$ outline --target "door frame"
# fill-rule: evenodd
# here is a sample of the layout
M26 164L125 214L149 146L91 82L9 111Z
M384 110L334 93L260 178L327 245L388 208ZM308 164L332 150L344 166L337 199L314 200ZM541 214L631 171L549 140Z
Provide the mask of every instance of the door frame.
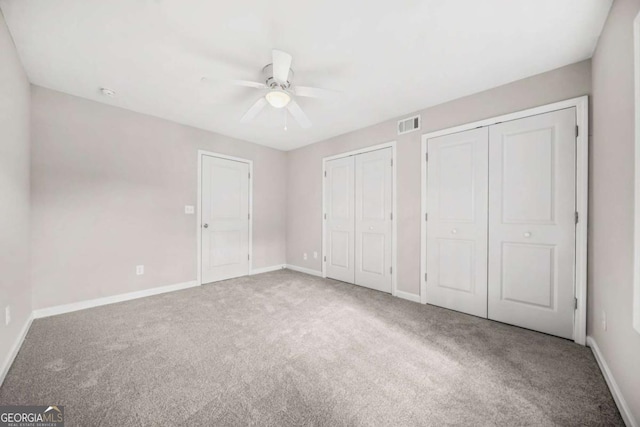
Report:
M397 164L396 141L392 141L351 151L325 157L322 160L322 169L321 173L322 183L322 209L321 213L322 223L322 277L326 278L326 220L325 216L326 210L326 163L329 161L388 148L392 148L392 160L393 164L392 171L392 213L393 217L392 222L392 257L391 261L392 275L392 296L397 296L397 219L399 218L397 210Z
M634 186L634 267L632 315L633 328L640 334L640 14L639 12L634 21L634 94L635 118L634 116L635 134L635 139L634 146L635 150L634 169L635 169Z
M202 285L202 249L201 242L202 238L201 234L202 228L202 161L204 156L214 157L248 164L249 168L249 228L248 233L249 269L246 275L251 275L253 270L253 249L252 251L253 241L252 237L253 231L253 160L225 155L219 153L203 150L197 150L197 214L196 231L197 239L197 285Z
M421 241L420 302L424 304L428 303L426 296L426 278L427 268L426 263L427 229L426 225L427 205L427 141L437 137L497 124L506 121L510 121L573 107L576 107L576 121L578 128L578 134L576 144L576 208L579 215L579 220L576 226L576 243L574 279L574 294L577 299L577 307L574 313L573 338L575 342L581 345L586 345L587 309L587 250L588 228L588 148L589 130L588 107L589 97L586 95L579 97L495 117L423 134L421 145L422 152L421 181Z

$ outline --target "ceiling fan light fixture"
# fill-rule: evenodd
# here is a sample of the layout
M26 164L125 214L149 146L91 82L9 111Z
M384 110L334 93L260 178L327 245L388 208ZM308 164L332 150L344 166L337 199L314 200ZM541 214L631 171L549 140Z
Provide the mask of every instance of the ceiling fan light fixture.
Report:
M277 108L282 108L288 105L291 100L291 96L284 91L280 90L273 90L268 92L265 97L267 101L272 107Z

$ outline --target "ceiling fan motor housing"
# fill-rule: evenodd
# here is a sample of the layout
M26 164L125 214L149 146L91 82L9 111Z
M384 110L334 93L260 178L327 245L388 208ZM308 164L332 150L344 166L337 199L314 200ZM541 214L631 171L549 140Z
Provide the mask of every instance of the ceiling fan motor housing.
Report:
M292 69L289 69L288 81L284 84L279 83L273 76L273 64L268 64L263 68L262 72L265 80L265 84L272 89L280 89L285 90L289 89L293 80L294 72Z

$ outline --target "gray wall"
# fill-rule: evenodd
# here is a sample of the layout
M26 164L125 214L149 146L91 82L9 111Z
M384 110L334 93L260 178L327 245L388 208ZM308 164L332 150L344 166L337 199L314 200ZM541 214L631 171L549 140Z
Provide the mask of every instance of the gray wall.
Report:
M184 215L184 206L197 204L197 149L203 149L254 160L254 191L253 266L257 268L285 264L285 205L286 153L272 149L34 86L32 90L32 266L33 302L35 309L196 280L196 215ZM145 275L136 276L134 267L139 264L145 265Z
M287 263L315 270L321 270L321 260L311 256L314 251L321 252L322 158L328 156L393 140L397 140L397 211L395 215L398 219L398 290L419 295L420 283L421 168L421 134L428 132L587 94L591 88L591 71L590 60L572 65L420 111L422 115L422 130L401 136L396 135L397 118L389 121L288 152L287 209ZM303 260L303 252L310 254L308 260Z
M30 208L29 189L29 83L20 63L17 53L1 12L0 13L0 250L0 370L5 367L7 358L31 312L31 293L28 270L29 256L29 212ZM12 322L5 327L5 308L7 304L11 306Z
M615 0L593 59L593 142L591 148L589 264L589 281L588 334L594 338L613 374L636 420L640 423L640 334L632 328L634 199L634 106L633 21L640 9L640 0ZM602 312L606 312L608 326L605 332L601 326Z

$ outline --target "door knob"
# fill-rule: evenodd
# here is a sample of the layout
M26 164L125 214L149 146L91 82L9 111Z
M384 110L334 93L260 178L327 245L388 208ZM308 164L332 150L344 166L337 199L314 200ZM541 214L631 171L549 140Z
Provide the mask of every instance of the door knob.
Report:
M530 238L532 234L530 233L532 232L525 232L524 235L525 238Z
M208 228L208 224L205 223L203 226L204 228Z
M457 232L457 228L456 230L455 228L451 230L452 235L453 234L457 234L458 230Z

